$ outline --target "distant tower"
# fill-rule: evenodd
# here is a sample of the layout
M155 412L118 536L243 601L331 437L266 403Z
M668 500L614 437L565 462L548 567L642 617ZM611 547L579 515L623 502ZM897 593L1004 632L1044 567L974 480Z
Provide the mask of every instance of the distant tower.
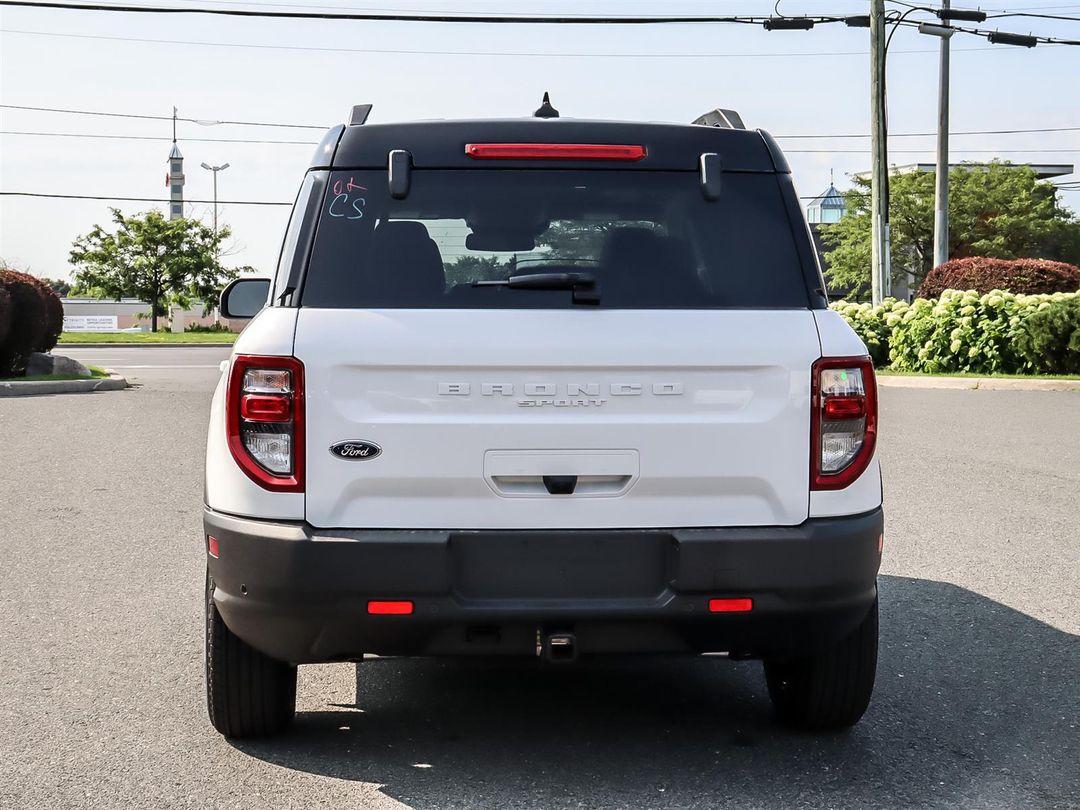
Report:
M183 218L183 188L185 181L183 170L183 157L176 143L176 132L177 108L173 108L173 142L168 158L169 170L167 181L170 190L169 221Z
M830 183L828 188L808 205L806 210L807 220L811 225L818 224L825 224L838 222L846 212L846 201L843 195L834 187L832 173L830 169Z

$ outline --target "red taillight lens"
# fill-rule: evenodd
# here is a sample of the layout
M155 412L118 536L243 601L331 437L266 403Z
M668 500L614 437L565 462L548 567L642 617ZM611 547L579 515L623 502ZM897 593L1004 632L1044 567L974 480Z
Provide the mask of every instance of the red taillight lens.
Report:
M258 394L243 394L241 398L241 419L256 422L288 422L291 418L291 397L285 396Z
M216 559L219 558L220 550L218 538L208 535L207 538L207 548L209 556Z
M396 601L376 600L368 602L367 609L368 614L375 615L411 615L413 612L413 602L404 600Z
M717 598L709 600L709 611L713 613L722 613L751 612L753 608L753 600L750 598Z
M815 362L812 369L811 396L811 490L832 490L846 487L865 471L874 453L877 417L876 383L872 362L867 357L822 358Z
M865 416L866 405L864 396L829 396L824 398L823 417L827 420L859 419Z
M304 449L304 371L302 363L293 357L237 355L232 362L226 400L228 442L233 458L250 478L265 489L286 492L302 492L304 487L303 471Z
M481 143L465 145L465 153L470 158L480 160L589 160L612 161L637 161L646 157L646 148L642 145L544 143L535 144L519 143Z

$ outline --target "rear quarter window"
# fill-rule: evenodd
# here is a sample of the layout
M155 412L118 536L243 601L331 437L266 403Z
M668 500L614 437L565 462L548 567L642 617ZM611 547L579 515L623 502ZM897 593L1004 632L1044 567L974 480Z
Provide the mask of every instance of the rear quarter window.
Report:
M725 173L720 200L705 201L695 172L605 170L413 170L409 196L400 200L390 197L386 171L334 171L322 204L302 298L303 306L338 308L578 308L569 290L516 289L474 284L537 272L579 272L593 275L600 292L599 308L805 308L809 304L798 252L776 176L758 173Z

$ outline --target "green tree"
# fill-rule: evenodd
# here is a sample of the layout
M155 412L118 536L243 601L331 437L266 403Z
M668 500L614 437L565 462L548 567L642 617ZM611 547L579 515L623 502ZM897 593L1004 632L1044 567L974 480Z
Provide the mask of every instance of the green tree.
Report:
M998 258L1042 258L1073 263L1080 261L1080 218L1059 204L1053 184L1039 180L1033 168L994 161L988 165L955 167L950 173L949 217L950 222L949 257L986 256ZM890 227L894 282L910 271L918 284L933 265L934 173L915 172L890 176ZM855 187L845 194L848 212L838 223L821 226L831 285L851 288L856 296L866 294L870 287L871 224L869 180L855 178Z
M229 228L222 228L217 232L197 221L188 219L168 220L158 211L125 217L118 209L111 209L115 233L109 233L98 224L91 232L76 239L69 260L75 267L74 279L79 290L109 298L136 297L151 304L151 330L157 331L158 317L167 314L169 305L174 303L186 307L194 297L210 303L219 289L237 275L237 269L224 268L218 259L220 243L230 235Z
M50 287L61 297L66 297L70 292L72 288L72 284L65 280L46 277L40 277L42 281Z
M512 273L516 265L516 256L512 255L507 260L503 260L496 256L480 256L461 255L453 263L446 265L446 279L451 286L464 284L468 284L475 280L493 280L505 278Z

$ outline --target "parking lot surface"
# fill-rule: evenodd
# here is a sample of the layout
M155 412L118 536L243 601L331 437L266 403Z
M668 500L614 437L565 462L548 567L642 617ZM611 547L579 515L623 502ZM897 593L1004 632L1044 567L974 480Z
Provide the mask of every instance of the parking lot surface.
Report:
M881 421L887 524L881 595L882 646L875 699L861 724L846 734L814 736L786 731L773 721L759 665L715 658L621 659L564 667L499 662L378 659L360 664L301 668L297 724L290 737L232 744L212 732L205 715L202 664L202 460L209 398L227 349L197 348L66 349L77 359L115 367L138 384L129 391L0 400L3 573L0 577L0 807L314 807L427 808L621 807L780 808L873 807L1080 808L1080 393L883 389Z

